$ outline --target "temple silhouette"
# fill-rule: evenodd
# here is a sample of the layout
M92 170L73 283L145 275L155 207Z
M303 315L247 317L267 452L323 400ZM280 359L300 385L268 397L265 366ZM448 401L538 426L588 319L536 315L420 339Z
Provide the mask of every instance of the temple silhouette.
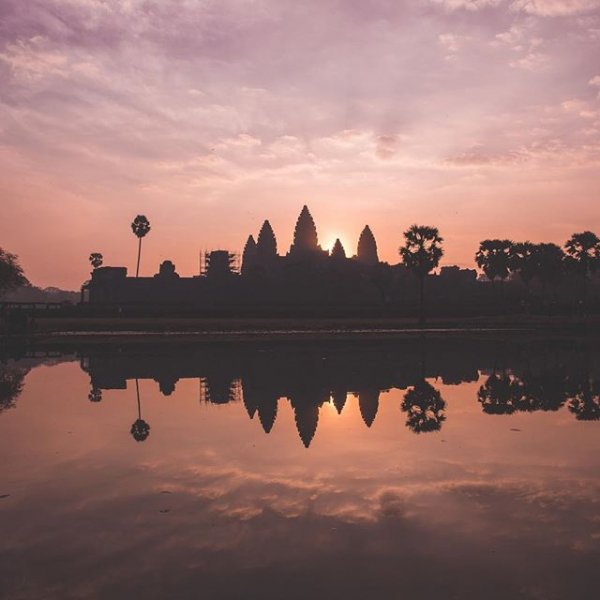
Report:
M397 305L400 298L411 300L417 297L413 277L401 264L392 266L379 260L376 238L367 224L358 238L355 254L349 255L338 238L330 251L324 250L319 244L316 224L307 206L304 205L297 220L291 246L285 254L279 254L276 236L269 221L265 220L256 237L249 235L240 256L227 250L213 250L202 255L200 273L190 277L182 277L177 273L175 265L169 260L163 261L154 277L129 277L126 267L104 266L94 269L90 280L82 287L82 300L92 305L173 305L192 308L255 306L270 308L281 306L336 307ZM476 270L443 267L438 278L455 290L462 286L472 287L477 281Z

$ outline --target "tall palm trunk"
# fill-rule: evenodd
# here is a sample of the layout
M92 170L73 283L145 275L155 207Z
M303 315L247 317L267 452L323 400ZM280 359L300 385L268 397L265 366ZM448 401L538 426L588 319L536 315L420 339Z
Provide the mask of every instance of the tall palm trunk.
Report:
M138 249L137 265L136 270L136 279L139 275L139 271L141 255L141 251L142 239L140 236L138 239L139 240Z
M137 377L135 381L136 387L137 402L138 408L138 419L141 419L141 404L140 400L139 383Z
M424 289L425 277L420 275L419 282L419 324L422 326L425 322L424 299Z

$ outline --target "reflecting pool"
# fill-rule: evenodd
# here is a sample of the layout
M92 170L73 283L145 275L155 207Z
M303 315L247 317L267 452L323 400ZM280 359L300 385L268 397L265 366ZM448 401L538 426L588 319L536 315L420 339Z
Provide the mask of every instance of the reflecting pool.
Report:
M595 339L515 340L510 338L441 336L428 338L341 340L88 343L62 347L61 351L33 348L5 353L0 369L0 597L15 599L135 598L270 599L344 598L591 599L600 598L600 347Z

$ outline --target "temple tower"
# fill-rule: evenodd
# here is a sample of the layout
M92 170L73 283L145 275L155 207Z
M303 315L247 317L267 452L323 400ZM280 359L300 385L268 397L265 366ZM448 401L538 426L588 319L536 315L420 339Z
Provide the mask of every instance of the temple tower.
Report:
M277 250L277 244L274 232L268 220L265 220L262 226L257 239L255 263L258 268L264 273L272 272L276 268L278 259Z
M241 271L242 275L247 275L251 273L256 267L257 254L257 246L255 241L252 235L250 235L243 250Z
M379 261L378 257L376 241L368 225L366 225L360 235L357 250L357 260L362 264L370 266L376 265Z
M277 256L277 244L274 232L268 220L265 220L258 235L256 246L258 260L271 259Z
M318 244L318 238L315 224L306 204L302 209L297 221L295 229L293 242L289 252L290 255L306 255L314 253L321 250Z
M345 251L341 242L338 237L335 242L331 252L331 258L335 260L341 260L346 259L346 255Z

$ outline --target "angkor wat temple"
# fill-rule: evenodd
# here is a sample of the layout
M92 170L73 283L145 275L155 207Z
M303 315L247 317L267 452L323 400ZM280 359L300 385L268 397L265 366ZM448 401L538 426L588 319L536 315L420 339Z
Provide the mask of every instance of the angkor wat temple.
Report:
M217 250L207 253L202 260L201 272L191 277L180 277L171 261L165 261L160 265L158 273L152 277L128 277L126 267L100 267L94 270L90 281L85 284L83 291L91 305L172 305L196 308L248 307L257 306L266 309L282 306L335 307L375 307L416 301L416 288L414 278L401 264L392 266L379 260L376 240L368 225L364 227L358 241L355 255L349 257L338 238L330 252L320 247L316 226L307 206L303 206L297 221L291 246L285 255L279 255L276 236L268 220L264 221L256 239L250 234L244 247L240 268L237 255L226 250ZM436 278L445 284L446 291L472 287L476 282L476 271L446 266Z

